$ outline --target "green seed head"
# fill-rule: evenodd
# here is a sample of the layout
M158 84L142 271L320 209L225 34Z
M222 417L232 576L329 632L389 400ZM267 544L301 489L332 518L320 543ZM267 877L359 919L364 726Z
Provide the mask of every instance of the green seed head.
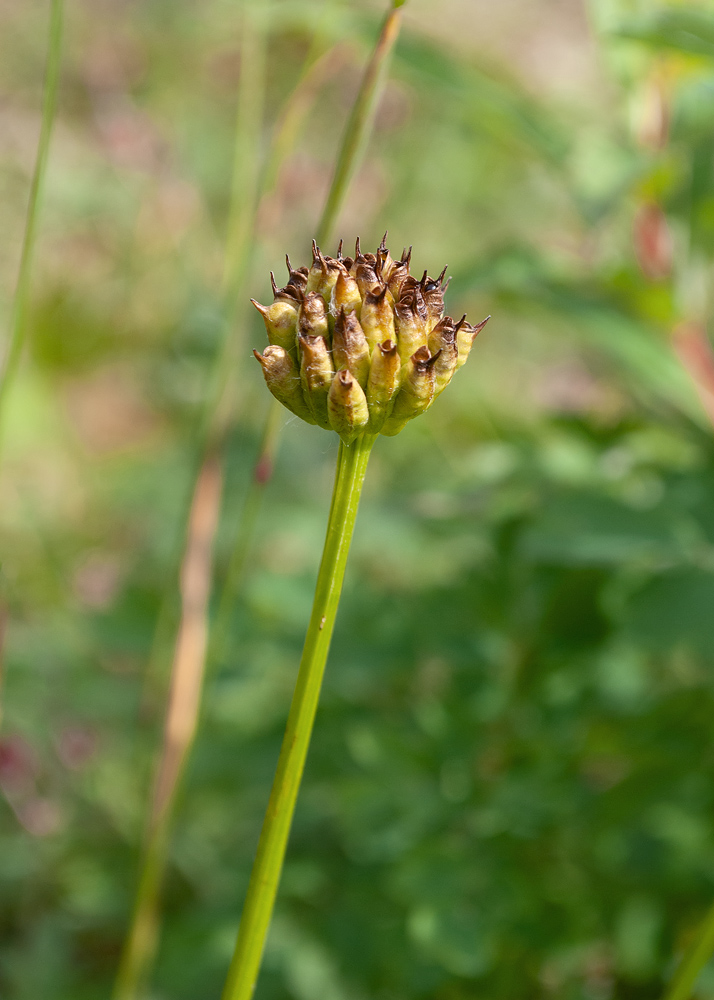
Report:
M331 426L340 436L345 443L349 445L354 439L366 430L369 422L369 410L364 391L349 370L343 369L336 373L331 385L328 397L328 413Z
M358 318L361 314L362 298L358 284L354 278L346 269L342 268L338 273L337 278L331 293L330 302L330 313L335 318L340 314L341 310L355 312Z
M309 423L316 423L305 400L305 396L302 388L300 374L290 354L279 345L269 345L262 355L254 350L254 355L261 365L267 385L275 397L291 411Z
M298 314L298 333L300 337L319 336L329 339L329 327L325 300L319 292L309 292L304 295Z
M251 301L263 318L268 336L269 344L282 346L297 361L296 344L296 334L298 314L298 306L283 299L277 298L270 306L265 307L252 298Z
M431 354L437 357L434 368L435 374L435 396L439 395L448 384L457 368L459 359L456 328L451 317L447 316L440 320L430 333L428 340L428 347Z
M304 420L336 431L347 445L363 433L395 435L412 419L427 409L467 359L475 338L489 318L472 327L464 318L456 324L445 313L446 269L434 280L425 271L420 280L410 273L411 247L396 261L386 248L386 234L375 254L363 253L358 239L353 257L344 257L341 242L336 258L324 256L313 241L313 266L294 269L287 257L288 283L279 289L271 272L274 300L268 307L251 300L264 318L269 344L262 355L255 351L269 389L280 402Z
M366 387L370 369L370 349L362 327L354 312L346 312L343 307L335 322L332 347L333 363L337 370L346 369L352 373L363 389Z
M315 422L326 429L331 429L327 409L327 397L335 372L328 343L324 336L300 335L298 341L298 351L301 359L300 374L306 404Z

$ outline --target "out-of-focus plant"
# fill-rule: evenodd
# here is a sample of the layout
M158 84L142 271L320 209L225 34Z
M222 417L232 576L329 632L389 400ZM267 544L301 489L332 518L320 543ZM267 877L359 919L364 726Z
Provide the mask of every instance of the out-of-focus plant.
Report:
M649 286L640 293L640 312L669 329L673 349L693 381L704 411L714 426L714 350L707 330L712 306L712 275L714 271L714 222L711 211L714 185L714 16L710 10L694 5L660 6L633 11L625 4L614 4L605 13L593 4L593 15L599 25L617 75L629 94L631 135L639 156L632 187L637 202L633 220L633 247L644 278ZM688 931L689 944L665 993L667 1000L688 1000L714 949L714 910L709 910L698 929Z
M0 369L0 428L6 404L6 398L20 362L27 334L33 264L39 212L43 191L52 130L55 117L61 61L63 18L63 0L51 0L50 11L49 37L40 132L29 194L18 276L12 311L10 334Z

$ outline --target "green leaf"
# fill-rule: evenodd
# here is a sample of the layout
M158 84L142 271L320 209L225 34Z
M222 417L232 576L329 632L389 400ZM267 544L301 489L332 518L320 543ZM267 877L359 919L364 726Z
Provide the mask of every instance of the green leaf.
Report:
M706 656L714 655L714 632L712 628L712 609L714 605L714 573L696 568L681 568L664 573L652 580L632 599L627 629L630 636L647 648L657 651L665 650L680 646L687 647Z

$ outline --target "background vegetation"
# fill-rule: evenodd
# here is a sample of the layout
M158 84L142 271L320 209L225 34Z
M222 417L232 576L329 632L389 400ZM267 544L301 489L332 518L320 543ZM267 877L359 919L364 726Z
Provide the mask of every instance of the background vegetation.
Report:
M348 242L414 244L417 271L451 265L450 312L493 317L466 367L429 414L375 449L258 1000L465 1000L475 997L644 1000L658 997L714 896L714 446L711 423L714 366L705 332L714 242L714 12L709 3L596 2L588 12L577 1L410 0L371 143L338 228ZM0 995L9 1000L88 1000L109 995L132 903L178 614L177 577L196 462L196 429L211 391L225 323L221 288L239 74L240 6L230 0L74 0L68 4L59 106L42 211L27 350L4 412L0 490L4 640L0 773ZM337 440L288 419L226 639L212 650L200 729L175 821L153 998L196 1000L220 994L289 701L321 547ZM268 48L261 160L309 55L324 54L305 88L306 120L261 207L249 288L263 302L286 249L294 262L306 262L342 128L384 9L378 2L281 0L247 5ZM40 113L49 5L0 3L0 320L8 330ZM235 356L224 504L216 547L216 595L224 581L269 399L250 349L265 342L261 321L239 306L233 325ZM695 996L714 998L714 968L705 971Z

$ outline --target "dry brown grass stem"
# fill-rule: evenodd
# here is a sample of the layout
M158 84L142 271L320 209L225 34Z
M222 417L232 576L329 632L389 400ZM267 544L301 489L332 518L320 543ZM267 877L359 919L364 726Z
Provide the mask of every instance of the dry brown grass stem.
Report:
M208 610L213 569L213 545L219 517L222 488L222 464L214 453L205 459L197 479L192 501L188 525L186 546L180 576L181 613L171 672L171 681L160 762L153 799L151 817L152 825L160 822L168 804L172 801L184 759L194 738L198 717L208 638Z
M213 564L213 543L219 516L222 487L222 467L217 455L211 454L204 461L196 481L187 528L187 538L180 576L181 618L175 646L163 739L152 800L141 875L133 916L121 961L114 992L114 1000L133 1000L142 988L155 953L158 936L158 907L173 810L178 787L197 727L208 637L208 616Z

